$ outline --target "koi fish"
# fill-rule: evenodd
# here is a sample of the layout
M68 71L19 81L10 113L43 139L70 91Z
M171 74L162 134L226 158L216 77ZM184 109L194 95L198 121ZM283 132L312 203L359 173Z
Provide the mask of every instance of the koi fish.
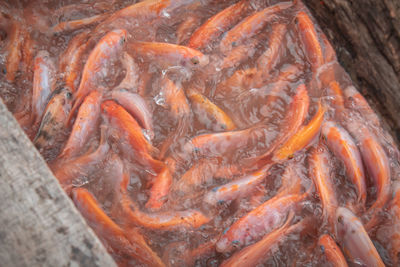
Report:
M59 143L58 139L60 138L60 135L66 127L66 121L69 114L71 108L72 96L71 92L65 87L61 87L53 91L50 98L43 115L42 120L40 124L39 129L33 141L33 142L36 147L42 154L49 150L50 148L54 148L55 144Z
M181 44L185 42L190 36L190 35L198 26L200 22L201 17L194 15L196 14L192 14L186 18L185 19L178 27L176 31L176 42L177 44ZM196 47L190 47L192 46L188 45L189 47L194 48Z
M239 251L234 254L228 259L223 262L220 266L222 267L231 266L257 266L264 261L268 259L270 253L291 234L303 230L310 222L305 219L301 221L294 225L290 226L290 224L293 218L293 213L290 213L285 223L281 227L266 235L259 241Z
M191 100L195 115L196 115L199 121L206 125L206 128L211 129L214 131L230 131L235 130L236 126L230 117L220 108L203 95L199 93L194 90L190 90L187 97Z
M95 132L100 116L100 104L102 100L102 95L96 91L92 91L85 99L79 109L76 119L69 137L66 143L62 152L60 153L59 158L71 158L79 154L82 149L85 145L90 136Z
M216 244L217 251L222 253L231 252L236 248L246 246L258 240L263 236L269 233L280 226L284 221L288 214L305 198L306 194L298 194L286 195L280 194L268 200L232 224L223 234Z
M214 188L210 191L204 196L204 202L213 205L232 201L240 197L243 197L254 191L255 187L261 183L267 176L270 165L268 165L257 171L244 176L224 185Z
M210 18L200 27L193 33L188 43L188 46L195 49L201 49L216 39L239 20L244 12L247 10L249 5L248 0L242 0L235 4L230 6L222 11L218 13Z
M224 99L228 96L237 95L252 87L256 87L261 84L259 80L258 70L255 68L250 68L248 69L235 71L233 75L226 80L218 84L216 90L216 97L219 99Z
M75 102L72 108L68 121L70 122L75 112L79 107L83 100L92 90L96 89L99 82L99 79L103 74L102 70L106 64L108 62L113 59L114 55L121 51L127 38L127 34L126 30L118 29L119 30L114 30L106 34L98 43L95 47L90 54L88 59L85 64L82 74L81 80L79 86L77 90L74 98Z
M39 51L35 58L34 63L34 75L33 79L32 100L32 109L31 120L34 126L35 125L39 124L46 106L49 97L51 93L54 89L55 83L55 67L53 61L52 61L48 52L43 50Z
M287 30L287 26L284 24L277 24L273 26L272 31L268 39L268 47L266 51L264 51L262 55L257 59L256 63L257 67L261 73L262 79L266 79L270 73L271 70L276 66L282 47L283 40L286 34Z
M399 260L400 246L400 187L398 183L395 189L394 197L393 198L388 209L391 216L390 227L392 231L390 237L390 246L389 253L392 260L394 267L398 264Z
M177 121L177 125L175 131L170 134L166 139L162 145L160 152L159 158L162 159L166 156L167 152L171 150L171 145L179 139L180 137L185 136L189 128L189 123L191 111L185 94L183 89L181 85L177 85L171 80L167 77L164 77L162 81L162 86L160 91L160 95L165 99L165 107L169 108L170 112L175 120Z
M78 86L79 79L81 69L79 69L83 66L82 62L82 57L88 45L86 41L88 37L90 31L86 30L78 34L71 39L68 46L65 51L60 54L59 61L59 71L64 74L64 80L66 84L72 92L75 92Z
M221 62L220 69L222 70L227 68L236 67L250 58L255 54L258 43L259 45L259 40L255 39L250 39L245 43L237 46L233 48L232 49L231 51L227 52L227 54L223 59L222 64Z
M30 73L32 65L33 59L34 61L35 47L36 47L35 42L32 38L30 32L24 30L23 42L21 50L22 55L21 56L21 68L22 72L26 74Z
M156 61L164 67L176 66L191 67L196 67L198 66L203 67L209 63L209 59L207 55L205 55L199 51L188 47L168 43L146 42L133 42L128 45L128 52L132 53L139 57L143 57L152 60Z
M283 160L292 157L295 152L300 150L306 147L318 134L320 130L323 121L326 108L321 105L321 103L318 103L319 107L317 112L307 125L304 126L297 132L286 141L274 154L274 160Z
M170 230L178 228L197 228L204 224L208 223L210 219L197 210L175 211L161 212L145 213L141 211L135 202L131 200L127 194L127 187L129 183L128 177L124 175L124 179L121 181L120 186L121 198L119 202L124 216L128 221L128 223L150 229L159 230Z
M370 217L369 221L365 225L365 229L369 230L378 223L378 215L379 213L390 198L391 190L391 173L389 165L389 160L385 152L382 147L373 135L369 131L366 127L360 127L361 132L357 138L359 142L359 147L364 164L376 187L376 200L372 206L368 209L367 213Z
M62 160L56 162L51 165L51 168L55 176L65 191L69 194L74 186L80 186L86 182L89 175L99 168L99 166L103 161L106 157L109 151L110 147L107 141L107 137L105 131L105 125L101 129L100 143L95 151L91 151L87 153L76 158L68 159L68 161Z
M328 262L334 267L347 267L348 265L341 250L331 236L327 234L325 234L319 237L318 243L323 255L325 255L327 262Z
M142 127L146 130L146 135L152 140L154 137L154 133L152 115L151 111L146 102L140 95L121 89L117 90L115 89L110 93L111 98L117 102L131 114L137 121L140 125Z
M149 198L146 204L146 208L147 208L153 211L155 210L159 210L166 201L172 182L171 169L174 169L175 161L171 158L167 158L165 161L165 166L157 176L155 177L150 190Z
M352 263L357 264L368 266L379 266L383 267L385 266L380 256L370 238L364 228L360 220L349 210L343 207L339 207L336 212L336 235L338 238L339 243L342 247L343 251Z
M360 153L355 143L350 135L347 131L339 126L332 122L325 122L322 127L322 134L326 141L327 146L334 154L338 158L342 160L346 168L345 169L348 176L357 189L358 195L358 201L364 205L365 205L367 195L366 188L364 169L362 162Z
M306 54L307 58L311 65L312 71L315 72L319 67L323 65L324 59L322 49L319 41L318 36L313 23L308 15L305 12L301 11L296 15L296 23L302 44Z
M247 40L260 32L264 27L268 23L272 20L276 18L276 14L285 10L292 6L292 2L282 2L275 5L266 8L244 19L227 33L221 41L220 46L220 50L224 53L226 53L232 49L232 47L242 44L244 40Z
M334 108L335 112L335 119L336 117L339 121L344 115L344 111L345 109L343 92L339 84L334 80L333 81L329 83L328 89L330 93L332 93L332 98L331 104Z
M199 187L203 185L207 184L216 177L224 179L230 179L237 175L241 173L241 169L236 165L232 165L230 164L224 165L218 157L213 159L202 159L195 163L193 165L189 170L185 172L181 178L175 183L173 187L173 191L185 194L195 191Z
M338 203L333 182L330 176L330 168L329 166L330 158L326 148L321 143L311 151L308 161L309 161L309 173L317 189L319 197L322 203L323 209L324 219L328 221L329 225L333 227L334 223L335 215L336 210L338 206Z
M121 253L122 255L134 258L147 265L163 267L165 266L157 255L147 244L143 236L139 233L137 229L133 229L124 234L124 230L117 225L104 211L93 195L90 192L83 188L75 188L72 193L72 198L77 208L85 218L89 225L100 238L106 243L112 247L113 252Z
M165 164L162 162L154 159L151 154L155 152L155 148L147 141L139 125L133 117L122 107L112 100L106 100L101 105L101 110L104 117L118 133L120 140L118 144L125 155L129 158L137 161L141 164L147 167L150 167L152 171L158 173L164 168Z

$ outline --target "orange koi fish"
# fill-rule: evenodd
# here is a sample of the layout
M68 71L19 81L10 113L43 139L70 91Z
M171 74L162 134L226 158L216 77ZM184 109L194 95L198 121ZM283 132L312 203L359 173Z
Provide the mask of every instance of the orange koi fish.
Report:
M223 234L217 243L216 248L218 252L231 252L236 248L246 246L258 240L263 236L269 233L280 226L284 221L288 214L295 209L296 206L305 198L306 194L283 195L278 195L268 200L232 224Z
M92 91L85 99L79 109L76 119L69 137L65 145L63 150L59 156L61 158L71 158L79 154L89 138L94 132L99 121L100 115L100 104L102 99L102 95L96 91Z
M78 88L75 95L75 102L71 111L71 114L68 120L70 122L75 112L79 107L83 100L90 92L96 88L103 73L101 70L105 67L106 63L110 61L114 56L117 53L122 49L127 38L127 34L126 30L118 29L119 30L114 30L106 34L98 43L95 47L90 54L88 59L85 64L82 74L82 77Z
M319 197L322 203L323 209L324 219L328 221L329 225L333 227L334 223L335 213L338 206L338 203L333 182L330 176L330 168L329 166L330 158L326 148L320 143L320 144L311 151L308 161L309 161L309 173L313 181L318 192Z
M341 250L331 236L327 234L325 234L319 237L318 243L323 255L325 255L327 262L329 262L330 263L332 267L347 267L348 265L344 256Z
M222 11L218 13L210 18L200 27L193 33L188 43L188 46L195 49L201 49L216 39L223 33L227 30L239 20L244 12L249 8L248 0L242 0L235 4L230 6Z
M54 89L55 85L55 67L53 62L48 52L43 50L39 51L35 58L34 63L34 72L33 83L31 120L34 126L35 125L39 124L41 119L48 100L49 96Z
M233 48L232 49L231 51L227 52L227 54L223 59L222 64L221 62L220 69L222 70L226 68L236 67L250 58L255 54L258 43L259 45L259 40L255 39L250 39L245 43L237 46Z
M165 230L170 230L178 228L197 228L204 224L208 223L210 219L198 211L194 210L161 212L145 213L141 211L135 202L131 200L127 193L127 187L129 183L128 177L124 176L120 184L121 198L119 202L124 216L130 223L134 225L139 226L150 229Z
M268 39L268 47L266 51L257 59L256 64L261 74L263 81L267 78L271 70L276 66L279 56L283 42L285 36L287 31L287 26L284 24L277 24L273 26L273 27Z
M291 2L282 2L275 5L266 8L244 19L232 29L226 33L220 44L220 50L224 53L226 53L232 49L232 47L237 46L243 43L243 41L247 40L260 32L264 27L268 23L276 17L276 14L293 6Z
M177 44L181 44L183 43L189 38L193 31L197 28L201 21L200 22L201 17L194 15L196 14L192 14L186 18L185 19L178 27L176 31L176 42ZM188 45L189 47L194 48L196 47L190 47L192 46Z
M254 190L256 186L260 184L267 176L270 165L267 165L260 170L253 173L248 174L241 178L235 180L231 182L218 187L215 187L204 196L204 201L210 205L214 205L232 201L240 197L246 196Z
M147 135L151 141L154 137L154 131L153 126L152 113L146 102L140 95L121 89L115 89L110 93L111 98L117 102L131 114L137 121L140 125L142 127L146 130L146 137Z
M290 213L285 223L281 227L266 235L258 242L251 245L239 251L234 254L220 265L221 267L232 266L247 266L249 267L253 266L257 266L264 261L268 259L268 254L269 254L281 243L292 233L302 231L310 222L309 220L305 219L294 225L290 226L290 224L293 218L293 213Z
M191 100L194 113L197 117L199 121L203 123L208 129L212 129L214 131L230 131L235 130L236 126L230 117L220 108L203 95L199 93L194 90L190 90L187 97Z
M323 65L324 61L324 58L322 50L314 24L310 18L305 12L302 11L297 14L296 18L296 22L301 41L306 54L307 58L311 65L312 71L315 72L319 67Z
M364 169L362 162L360 153L355 143L350 135L347 131L339 126L332 122L325 122L322 127L322 134L326 141L327 146L333 153L336 157L342 160L346 168L346 172L348 176L352 182L356 187L358 192L358 201L364 205L365 205L367 195L366 188Z
M100 141L99 145L95 151L91 151L87 153L76 158L70 159L66 162L62 160L56 162L51 165L51 168L55 176L65 191L69 194L73 186L79 186L86 183L87 177L92 173L99 168L99 165L103 162L107 155L109 151L110 147L107 141L106 133L106 129L104 125L101 130L101 134Z
M364 265L367 266L372 266L383 267L385 266L380 256L370 238L364 228L360 220L349 210L343 207L339 207L336 212L336 235L341 246L344 252L349 259L351 263Z
M77 208L85 218L89 225L102 240L111 247L113 252L136 259L145 264L151 266L165 267L158 255L157 255L147 244L143 236L139 233L137 229L133 229L127 232L127 235L124 234L124 230L119 227L104 211L93 195L90 192L83 188L75 188L72 193L72 198Z
M146 42L133 42L128 45L128 51L134 54L139 57L143 57L151 61L155 60L162 65L162 67L176 66L191 67L196 67L198 66L203 67L209 63L209 59L207 55L205 55L199 51L188 47L168 43Z
M150 167L153 172L158 173L163 169L165 165L164 163L154 159L151 155L156 150L146 139L141 128L134 118L122 107L112 100L107 100L101 104L102 113L108 122L118 133L120 140L118 143L124 154L129 158L137 161L141 164L147 167Z
M274 160L283 160L292 157L294 153L306 147L318 134L320 130L323 121L326 108L319 103L319 107L317 112L307 125L304 126L297 132L292 136L278 149L274 155Z

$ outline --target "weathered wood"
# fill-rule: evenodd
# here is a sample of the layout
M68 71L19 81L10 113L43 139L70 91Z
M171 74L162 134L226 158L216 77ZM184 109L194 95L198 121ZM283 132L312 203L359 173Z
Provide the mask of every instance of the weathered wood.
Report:
M0 99L0 238L1 242L0 249L0 266L115 266L115 263L92 231L87 225L75 208L72 202L63 191L40 155L18 125L16 121Z
M400 141L400 0L364 0L360 1L352 0L331 0L327 1L315 0L304 0L305 5L309 8L335 48L341 65L345 68L358 88L378 111L389 125L390 130L396 139Z

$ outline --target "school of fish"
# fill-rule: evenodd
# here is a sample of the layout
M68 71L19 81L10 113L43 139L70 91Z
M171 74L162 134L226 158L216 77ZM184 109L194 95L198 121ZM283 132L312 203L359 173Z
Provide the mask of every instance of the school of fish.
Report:
M400 266L400 153L395 142L382 125L382 121L355 87L336 59L336 53L301 1L220 0L68 1L68 6L62 1L0 1L0 96L47 163L63 188L119 266Z

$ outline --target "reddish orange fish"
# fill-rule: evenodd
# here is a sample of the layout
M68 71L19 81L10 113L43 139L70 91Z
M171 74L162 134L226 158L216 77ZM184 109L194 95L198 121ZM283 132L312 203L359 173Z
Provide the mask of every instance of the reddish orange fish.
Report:
M221 62L220 69L222 70L226 68L230 68L239 66L240 64L244 62L255 54L258 43L259 45L259 40L255 39L250 39L245 43L237 46L233 48L232 49L231 51L227 52L227 54L223 59L222 64Z
M55 67L53 62L48 52L43 50L39 51L35 58L34 65L34 70L32 99L32 103L31 118L33 125L39 124L41 119L48 100L51 93L54 89L55 85Z
M82 61L82 57L88 45L86 41L88 37L89 29L78 34L71 39L68 46L65 51L62 52L59 57L59 70L64 76L64 80L66 84L72 92L75 92L78 86L79 79L81 69L83 65Z
M139 68L132 57L128 54L129 53L124 52L121 60L122 64L125 69L126 73L124 78L120 83L114 90L119 89L124 89L133 91L137 91L139 76Z
M189 67L203 67L209 63L209 57L197 50L184 46L177 45L168 43L148 42L134 42L129 44L128 49L129 52L133 53L139 57L143 57L151 61L157 61L163 67L178 66Z
M261 74L263 81L269 76L270 72L276 65L278 61L280 52L281 52L283 45L283 40L286 34L287 30L287 26L284 24L277 24L273 26L272 31L268 39L268 47L266 51L257 59L256 63L257 67Z
M263 236L269 233L280 226L284 221L288 214L303 200L306 195L304 194L293 194L291 195L278 195L268 200L232 224L224 233L217 243L216 248L218 252L232 252L237 247L241 247L246 246L258 240Z
M283 2L266 8L246 18L229 31L225 35L220 44L220 50L224 53L226 53L232 49L232 47L237 46L243 43L243 41L247 40L260 32L268 22L275 18L276 14L292 6L292 2Z
M68 121L70 122L72 117L74 113L79 107L83 100L91 91L96 89L100 81L98 80L104 75L102 70L108 62L112 60L117 53L122 50L127 37L127 33L126 30L117 29L119 30L114 30L106 34L98 43L92 51L84 67L80 83L75 95L75 102L73 107Z
M319 237L318 244L324 256L325 254L326 260L326 261L330 263L332 267L347 267L348 265L344 256L341 250L331 236L327 234L325 234Z
M195 14L192 14L186 18L185 19L178 27L176 31L176 42L177 44L181 44L185 42L190 36L193 31L197 28L201 21L199 16ZM192 47L190 48L195 48L193 47Z
M312 71L315 72L319 67L323 65L324 61L324 58L322 50L314 24L308 15L305 12L301 11L296 15L296 22L298 29L301 41L305 51L307 58L311 65Z
M199 93L194 90L189 90L188 97L191 101L193 110L199 121L203 123L208 129L212 129L214 131L230 131L235 130L236 126L230 117L220 108L203 95Z
M165 161L165 167L161 171L154 179L151 185L149 198L146 204L146 208L147 208L153 211L160 209L167 199L168 194L172 183L171 169L174 170L175 161L171 158L167 158Z
M329 224L333 229L335 214L336 210L338 206L338 202L336 196L334 184L330 175L330 158L326 148L320 143L320 144L311 151L308 161L309 161L309 173L317 189L319 197L322 203L324 218Z
M293 213L290 213L286 221L281 227L266 235L258 242L248 246L232 255L229 259L225 260L220 266L222 267L233 266L241 267L240 266L252 267L259 266L262 262L267 260L271 255L272 250L282 242L287 239L290 234L300 231L307 227L311 220L304 219L298 223L294 225L290 226L293 218Z
M105 127L102 127L100 141L99 145L95 151L90 151L87 153L76 158L70 159L68 161L62 160L52 163L51 168L55 176L58 180L61 185L68 194L74 186L79 186L87 182L87 177L97 169L106 157L109 151L110 147L108 143L105 131Z
M237 95L247 90L252 87L256 87L261 84L259 77L257 68L250 68L244 70L240 69L234 72L235 73L226 80L222 82L217 85L216 94L217 99L223 99L228 96Z
M165 266L157 255L147 244L143 236L139 233L137 229L128 230L125 236L124 230L117 225L103 210L95 198L90 192L83 188L78 188L73 190L72 194L72 198L77 208L85 218L89 225L100 238L106 243L111 246L112 251L125 256L134 258L147 265L152 266L164 267Z
M125 155L129 158L137 161L146 167L150 167L152 172L158 173L163 169L165 165L164 163L154 159L151 155L155 152L155 148L148 142L143 133L141 128L134 118L122 107L115 102L110 100L107 100L101 104L102 113L110 124L118 133L120 140L118 144Z
M394 192L394 196L388 209L391 216L390 225L391 233L389 241L390 243L390 247L389 252L394 266L397 266L399 262L400 250L400 184L396 184Z
M279 161L280 160L284 160L289 158L293 156L295 152L296 152L304 148L319 134L326 110L319 102L319 108L314 116L307 125L304 126L297 132L286 141L274 154L274 159Z
M344 129L332 122L325 122L322 127L322 135L325 137L326 143L331 151L333 152L336 157L342 160L346 168L345 169L348 176L352 182L356 186L358 193L358 201L363 205L365 205L367 195L364 168L361 158L361 156L356 144L353 140L349 133Z
M210 219L197 210L175 211L161 212L145 213L141 211L137 205L127 194L127 187L129 183L128 177L125 175L120 184L121 199L119 203L125 218L127 219L128 223L150 229L159 230L170 230L180 228L197 228L204 224L208 223Z
M79 109L76 119L69 137L59 157L64 158L70 158L75 156L79 154L92 134L94 133L97 127L100 117L100 104L102 99L102 95L96 91L92 91L85 99Z
M62 22L59 23L51 28L51 32L54 34L64 33L68 31L74 31L79 29L85 27L95 24L100 23L100 22L108 17L108 14L100 14L102 15L97 15L90 17L81 19Z
M189 41L188 46L192 48L199 49L203 48L217 38L239 20L244 12L248 9L249 5L248 0L242 0L235 4L230 6L222 11L218 13L210 18L200 27L193 33Z
M339 207L336 212L336 237L338 238L338 242L341 246L344 252L348 258L350 263L359 265L363 266L369 266L384 267L385 265L382 260L374 245L363 226L360 220L349 210L343 207Z

